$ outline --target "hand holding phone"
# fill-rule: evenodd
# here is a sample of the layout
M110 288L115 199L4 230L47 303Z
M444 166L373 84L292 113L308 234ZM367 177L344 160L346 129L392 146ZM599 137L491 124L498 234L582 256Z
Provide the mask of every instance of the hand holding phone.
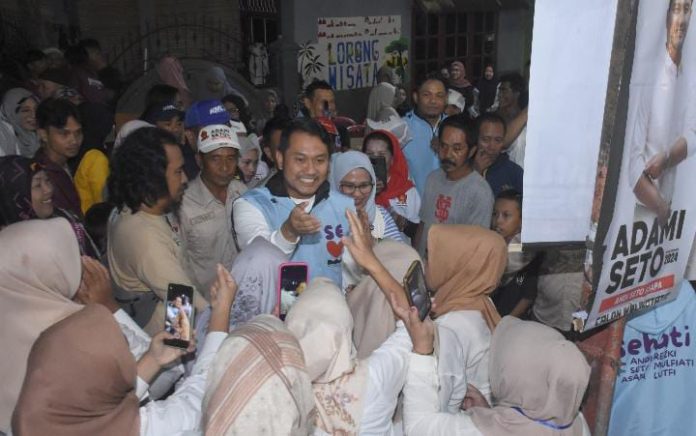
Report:
M416 259L410 266L403 280L404 289L410 306L416 306L420 320L422 321L429 315L431 308L431 300L426 286L424 272L420 261Z
M426 355L431 355L434 351L435 327L434 322L428 318L421 320L418 313L417 309L413 307L406 308L398 304L395 294L391 292L390 299L391 305L395 314L404 324L411 338L413 346L413 352L417 354Z
M179 284L169 284L165 306L165 331L174 337L163 340L164 344L173 347L184 349L188 348L192 338L194 313L193 298L194 289L190 286Z
M277 289L277 304L280 310L279 317L284 320L290 308L305 289L308 281L308 264L305 262L287 262L280 265L279 270L279 275Z

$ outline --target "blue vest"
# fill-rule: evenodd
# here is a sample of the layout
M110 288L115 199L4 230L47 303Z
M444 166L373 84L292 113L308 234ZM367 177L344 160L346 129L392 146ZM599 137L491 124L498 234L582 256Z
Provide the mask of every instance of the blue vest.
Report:
M345 214L346 208L355 211L353 198L332 191L328 198L314 204L311 214L320 220L322 227L321 231L314 234L301 236L299 243L291 257L292 261L308 262L310 279L321 276L331 279L342 289L342 270L341 265L343 250L343 244L340 238L349 234L349 224ZM242 197L257 207L263 214L270 228L277 231L287 219L296 204L288 197L273 196L267 187L248 190Z

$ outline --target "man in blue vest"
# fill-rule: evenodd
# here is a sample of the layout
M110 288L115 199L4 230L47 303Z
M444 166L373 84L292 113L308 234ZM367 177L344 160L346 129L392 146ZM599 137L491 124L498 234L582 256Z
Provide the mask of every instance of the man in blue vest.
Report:
M270 241L294 261L308 262L311 277L323 276L332 279L337 285L342 286L342 273L341 264L343 253L341 237L347 235L349 228L345 213L347 209L355 210L353 199L336 192L331 192L327 178L330 164L331 144L329 136L315 120L308 118L299 118L291 122L283 131L276 155L278 173L269 179L266 185L249 191L233 204L233 222L239 248L242 250L257 237L262 237Z
M447 91L446 86L442 79L434 77L429 77L424 80L413 94L413 98L416 105L415 109L408 113L403 118L407 124L412 137L411 141L403 145L402 149L407 161L410 174L421 197L424 195L426 180L429 174L440 166L437 152L433 146L433 139L437 137L440 122L445 118L444 113L447 101Z

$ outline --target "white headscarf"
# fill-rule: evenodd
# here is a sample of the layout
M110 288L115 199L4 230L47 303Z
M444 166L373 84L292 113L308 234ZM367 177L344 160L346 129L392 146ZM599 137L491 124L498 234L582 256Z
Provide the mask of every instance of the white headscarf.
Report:
M128 135L141 128L146 127L156 127L149 123L142 120L132 120L125 123L119 130L117 135L115 139L113 148L115 149L121 146L125 140Z
M362 414L363 396L367 381L368 371L366 363L357 360L357 353L352 341L353 319L345 299L336 285L327 278L320 277L311 281L308 287L298 298L288 313L286 320L286 326L298 339L304 353L307 372L312 380L315 399L318 412L316 425L330 434L357 434Z
M38 102L35 96L28 90L21 88L14 88L7 91L4 96L0 108L0 118L11 126L16 136L20 155L27 157L33 157L40 147L40 142L37 132L24 129L21 125L19 110L21 103L30 98Z
M375 196L376 198L376 189L374 185L376 182L376 178L372 164L366 154L353 150L337 154L332 157L330 175L330 184L333 191L341 192L340 185L342 180L347 174L353 170L360 168L364 169L369 173L373 187L368 200L365 206L365 210L368 216L369 222L372 223L375 221L376 209Z

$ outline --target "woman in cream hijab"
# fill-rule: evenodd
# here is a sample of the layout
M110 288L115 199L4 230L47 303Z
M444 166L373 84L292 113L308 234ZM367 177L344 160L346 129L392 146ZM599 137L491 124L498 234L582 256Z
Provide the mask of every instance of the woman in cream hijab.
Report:
M76 301L78 294L83 298L81 282L84 267L91 267L98 262L91 260L81 260L77 239L69 222L63 218L52 218L44 220L28 220L13 224L0 231L0 304L4 310L0 320L0 345L3 349L12 351L5 354L0 370L0 377L3 381L0 391L0 431L7 432L10 425L10 417L18 397L27 366L27 357L32 346L41 333L50 326L85 307ZM132 355L137 359L144 354L150 344L150 338L121 310L116 310L113 315L120 329L121 337L125 336ZM175 367L159 376L156 383L149 389L154 398L168 391L183 371L180 367Z
M397 321L388 299L378 284L372 276L366 274L351 292L346 295L347 303L354 319L353 340L357 350L357 358L362 359L367 358L384 343L396 329ZM467 381L465 375L465 358L457 334L445 325L437 325L438 345L435 350L438 357L439 396L442 411L456 412L460 407L467 390ZM411 264L420 259L417 251L408 245L391 240L385 240L374 246L373 252L376 257L396 281L401 282L405 276Z
M397 309L400 318L405 320L414 341L414 352L410 356L408 380L404 389L404 417L407 434L428 435L442 434L476 436L480 435L511 436L589 436L590 432L579 409L589 380L590 368L585 358L578 348L553 329L538 323L505 316L498 325L492 338L490 366L492 394L499 402L491 408L483 398L470 394L465 401L466 413L450 414L438 413L436 399L437 385L432 382L436 364L434 358L427 354L432 351L433 325L427 320L423 324L408 311Z
M285 321L288 328L298 339L305 357L307 372L311 378L317 410L315 434L371 434L390 435L395 433L392 421L399 393L402 389L406 372L406 358L411 348L411 343L402 323L398 324L395 332L367 359L359 360L352 339L353 319L345 299L336 285L328 279L320 277L313 280L291 308Z
M34 342L41 332L55 323L80 310L82 306L72 300L78 290L82 270L78 242L68 221L64 217L45 220L29 220L10 225L0 232L0 301L4 312L0 320L0 345L5 352L0 370L0 377L3 381L0 390L0 431L7 432L10 426L10 418L19 394L26 369L27 356Z
M195 343L191 342L187 350L166 346L163 341L174 337L163 331L157 334L145 355L136 362L117 323L102 304L91 304L45 330L35 342L28 357L26 375L12 418L13 434L26 436L61 435L80 436L105 435L167 435L199 430L201 422L201 408L208 371L217 351L228 334L229 310L237 292L234 280L222 266L218 265L218 279L211 287L211 303L213 307L209 333L203 346L199 348L191 375L181 382L174 393L162 401L151 401L139 408L139 403L145 399L148 384L163 368L194 349Z
M464 352L464 363L467 382L472 384L490 400L489 369L488 364L491 335L500 319L499 315L489 296L496 288L505 269L507 258L507 247L503 238L495 232L477 226L455 225L433 225L428 234L428 265L427 272L428 284L435 293L433 315L438 326L445 326L456 333L459 344ZM463 364L455 354L448 352L449 347L455 349L457 345L443 342L440 346L441 365L455 367Z
M278 318L271 315L260 315L232 332L221 347L214 361L208 377L206 393L203 403L203 428L206 435L250 435L265 434L281 436L286 435L308 435L312 426L314 399L310 379L305 369L304 357L297 340Z

